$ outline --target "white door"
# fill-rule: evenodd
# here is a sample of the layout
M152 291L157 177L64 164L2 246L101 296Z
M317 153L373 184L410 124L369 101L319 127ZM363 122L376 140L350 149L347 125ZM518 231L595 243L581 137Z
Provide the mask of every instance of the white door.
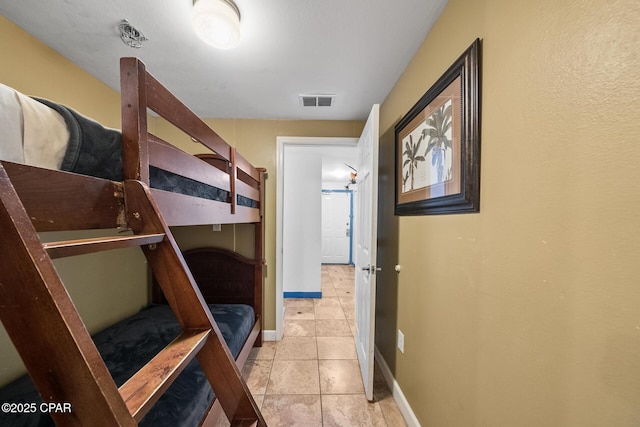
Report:
M350 228L351 195L343 191L337 192L323 191L322 196L322 262L326 264L348 264L350 260Z
M358 145L357 191L358 225L355 244L356 248L355 275L356 294L355 301L356 327L356 348L362 374L366 396L369 401L373 401L374 349L376 278L377 228L378 168L379 122L379 105L375 104L372 109L361 136Z

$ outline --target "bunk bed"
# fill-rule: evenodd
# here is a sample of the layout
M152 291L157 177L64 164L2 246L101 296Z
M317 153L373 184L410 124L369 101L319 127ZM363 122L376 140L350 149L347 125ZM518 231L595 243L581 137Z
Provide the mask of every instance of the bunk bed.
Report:
M265 171L250 164L148 72L137 58L122 58L121 63L122 131L105 128L60 105L38 99L64 117L70 136L60 170L0 160L0 258L0 319L30 374L3 388L0 397L22 416L11 418L24 425L93 425L213 425L224 414L234 426L267 425L240 373L252 347L262 345L262 308ZM154 276L151 306L91 337L53 265L52 259L139 245ZM181 252L171 233L170 226L249 223L255 224L255 255L252 260L214 247ZM147 131L148 109L168 121L210 152L199 156L190 155ZM84 238L54 242L41 242L40 232L67 230L117 230L114 236ZM35 422L26 412L42 415Z

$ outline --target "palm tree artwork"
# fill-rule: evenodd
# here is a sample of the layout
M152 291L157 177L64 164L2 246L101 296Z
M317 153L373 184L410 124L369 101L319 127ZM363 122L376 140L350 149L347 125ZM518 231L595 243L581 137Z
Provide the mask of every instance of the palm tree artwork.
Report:
M404 192L444 182L450 179L452 174L450 153L452 149L451 129L452 125L452 100L450 99L431 114L415 129L404 139L402 186ZM424 141L427 145L422 155L420 149Z
M447 163L446 155L447 149L452 150L452 141L450 132L452 124L452 101L449 100L430 115L425 122L427 127L426 131L429 141L424 154L425 159L431 151L431 160L432 166L437 170L437 184L445 181L451 179L451 165Z
M424 138L425 133L424 129L420 134L418 141L414 143L412 134L409 135L409 140L405 142L405 149L403 153L403 170L407 165L410 167L403 178L403 186L406 187L406 183L409 178L411 179L410 183L411 185L409 190L414 190L415 172L417 170L419 162L423 162L427 159L423 156L418 155L418 151Z

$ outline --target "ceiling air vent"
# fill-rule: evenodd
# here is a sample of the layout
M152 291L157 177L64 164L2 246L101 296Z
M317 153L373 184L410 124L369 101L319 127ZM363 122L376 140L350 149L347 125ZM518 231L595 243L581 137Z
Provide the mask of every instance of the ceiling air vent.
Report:
M335 95L330 94L316 95L310 95L300 94L299 97L300 102L303 107L331 107L334 103L335 99Z

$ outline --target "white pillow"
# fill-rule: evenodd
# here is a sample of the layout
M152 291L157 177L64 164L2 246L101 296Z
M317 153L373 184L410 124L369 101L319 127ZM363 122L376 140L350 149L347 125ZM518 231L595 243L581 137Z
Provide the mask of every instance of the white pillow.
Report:
M24 163L23 145L23 119L22 108L18 98L17 92L13 89L0 83L0 159L20 163Z
M53 109L27 96L17 92L22 109L24 123L23 134L24 162L30 165L53 169L60 169L68 145L70 133L62 115Z

